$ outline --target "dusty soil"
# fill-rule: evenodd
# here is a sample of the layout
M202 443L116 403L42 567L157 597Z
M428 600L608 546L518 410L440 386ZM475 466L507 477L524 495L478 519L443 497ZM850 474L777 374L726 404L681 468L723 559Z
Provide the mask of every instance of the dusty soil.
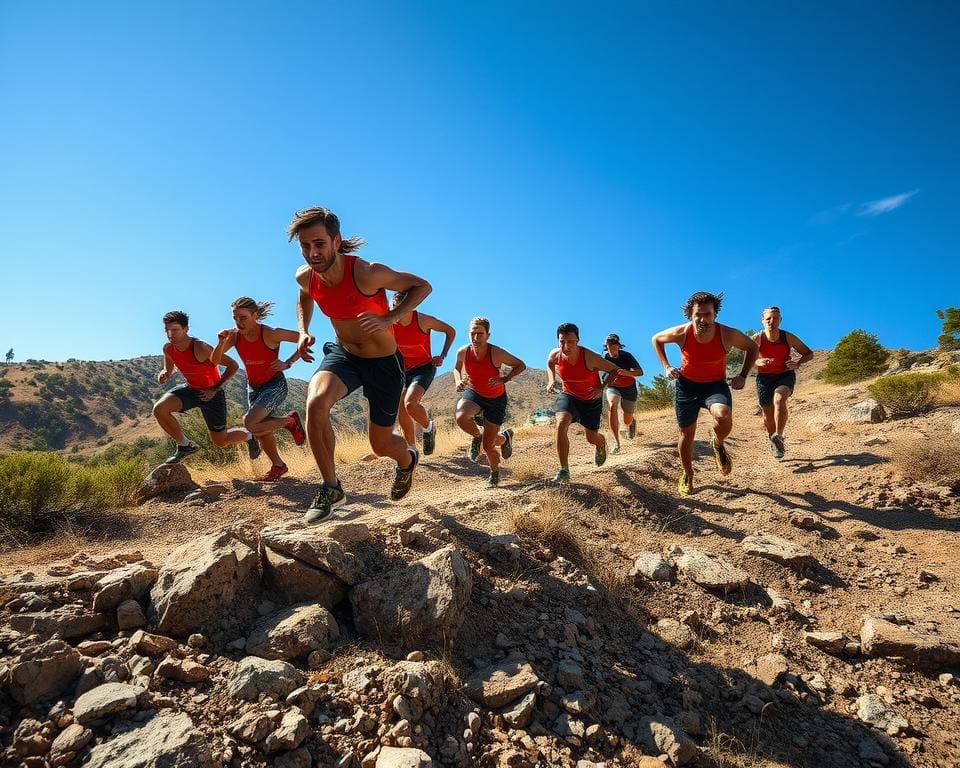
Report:
M493 573L480 585L451 661L465 679L476 660L493 656L497 631L520 634L531 629L540 610L564 604L595 616L611 660L611 676L630 676L635 670L617 668L616 658L642 628L658 633L656 623L694 609L708 625L688 648L673 648L669 634L660 633L689 677L713 681L701 686L705 765L855 765L856 759L836 745L871 729L856 719L856 697L877 692L909 720L910 728L892 740L893 765L944 766L960 764L960 687L940 683L937 674L958 669L922 670L908 662L828 654L804 643L803 630L841 630L856 638L866 612L899 613L955 637L960 636L960 567L954 555L960 542L960 494L948 486L959 478L930 478L927 483L904 483L898 469L898 447L909 440L943 441L960 415L960 408L941 408L924 417L874 424L856 424L838 420L848 406L866 397L862 384L837 389L806 379L792 399L786 458L773 459L756 409L753 382L735 397L735 427L728 444L735 465L732 475L720 477L708 446L709 415L701 414L696 453L696 494L677 497L676 427L671 412L642 415L639 435L598 468L581 433L572 435L571 487L549 493L543 480L557 470L550 428L522 428L499 489L485 490L486 468L470 462L462 452L424 458L410 495L398 504L387 499L393 466L382 460L344 466L340 475L350 503L337 517L373 523L412 510L443 525L467 551L488 535L515 530L522 510L549 497L566 512L566 532L546 542L524 539L532 556L524 567ZM156 562L186 538L239 522L260 523L297 517L308 504L318 479L306 460L294 474L256 496L250 484L245 495L197 507L156 499L135 510L97 541L70 539L6 555L0 571L38 570L81 549L90 555L137 549ZM757 585L775 590L794 603L798 615L791 619L770 619L763 590L718 596L682 580L673 586L636 585L627 577L636 551L662 551L674 542L724 556L749 573ZM828 685L820 695L797 692L797 705L734 714L758 658L775 651L786 655L797 677L819 672ZM740 541L757 530L778 534L808 547L820 563L802 574L742 552ZM483 596L518 585L535 597L518 612ZM813 511L824 520L819 530L800 530L788 521L796 511ZM622 744L600 755L630 765L629 752ZM570 575L557 577L555 555L561 554L572 563Z

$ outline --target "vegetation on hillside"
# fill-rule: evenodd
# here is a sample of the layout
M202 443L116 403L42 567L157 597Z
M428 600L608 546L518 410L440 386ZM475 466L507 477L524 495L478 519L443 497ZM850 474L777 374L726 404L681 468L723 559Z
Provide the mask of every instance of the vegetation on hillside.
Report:
M882 405L893 416L917 415L927 412L934 406L941 388L951 379L960 379L960 366L952 366L946 370L927 372L910 372L879 378L869 386L868 390L873 398Z
M941 350L948 351L960 350L960 308L954 307L949 307L944 310L937 310L937 315L942 322L942 326L941 333L938 337L938 346Z
M830 355L821 375L822 380L836 384L847 384L878 375L883 371L889 354L880 346L876 335L861 329L857 329L843 337Z

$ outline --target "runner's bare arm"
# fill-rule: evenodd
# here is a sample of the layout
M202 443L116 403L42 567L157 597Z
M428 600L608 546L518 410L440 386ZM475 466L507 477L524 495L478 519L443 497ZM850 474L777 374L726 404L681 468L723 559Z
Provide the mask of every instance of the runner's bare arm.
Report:
M469 384L469 380L464 371L464 361L467 348L465 345L457 353L453 374L457 392L463 391Z
M237 332L235 328L221 330L218 334L218 344L212 351L210 359L215 365L219 365L224 353L236 344Z
M549 353L547 361L547 382L546 391L552 394L555 390L557 385L556 370L557 359L560 352L560 348L555 348Z
M737 390L742 389L745 384L746 376L755 364L759 354L759 347L752 339L742 332L729 326L721 326L722 339L725 348L734 347L746 352L740 373L733 377L730 382L731 388Z
M798 338L794 334L787 332L786 335L787 341L791 348L800 353L801 357L795 360L787 358L786 367L790 370L796 370L800 365L810 361L813 357L813 351Z
M603 392L622 370L615 364L589 349L581 348L585 354L585 362L588 369L602 372L607 374L605 377L601 376L601 385L593 390L592 394L594 399L601 396Z
M168 350L170 345L168 344L163 346L163 352L165 367L157 375L157 381L161 386L165 384L174 371L174 362Z
M399 318L416 308L432 292L432 287L424 278L408 273L398 272L382 264L367 262L358 258L355 278L358 289L369 296L378 290L383 289L407 293L404 299L393 309L383 316L368 312L359 313L358 318L360 326L369 333L387 329Z
M314 362L314 357L311 348L317 339L309 332L309 326L312 318L314 302L309 292L309 287L312 271L309 266L305 265L298 268L296 275L296 281L300 288L297 303L298 338L297 343L299 356L306 362Z
M505 384L522 373L527 368L523 361L500 348L491 344L492 351L491 360L498 369L505 365L511 369L509 374L492 378L490 383L499 382Z
M652 343L655 351L664 369L664 373L668 378L675 379L679 377L679 368L671 366L666 355L665 345L669 343L674 343L682 346L684 338L688 325L686 323L681 325L665 329L656 334L652 338Z
M418 316L421 322L421 329L428 332L433 331L445 334L444 344L441 354L433 357L433 363L437 368L442 364L447 355L456 335L455 329L450 325L432 316L420 312Z
M280 328L271 328L264 325L264 341L271 348L279 348L280 343L285 342L297 343L299 340L299 334L291 330ZM289 369L293 363L300 358L299 348L289 357L285 360L280 360L279 358L271 363L271 369L280 371Z

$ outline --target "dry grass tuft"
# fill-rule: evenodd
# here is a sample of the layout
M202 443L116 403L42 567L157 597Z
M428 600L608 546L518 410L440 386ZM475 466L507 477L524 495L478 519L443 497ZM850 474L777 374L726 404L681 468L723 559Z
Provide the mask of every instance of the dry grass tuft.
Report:
M937 394L935 401L938 405L949 406L955 406L960 405L960 379L956 378L951 378L944 383Z
M539 541L571 560L580 559L583 555L584 542L578 526L572 527L570 523L580 506L562 489L546 489L530 495L531 501L521 506L515 506L507 512L509 529L526 539Z
M891 452L892 461L904 478L914 482L930 482L935 484L960 486L960 435L947 434L936 440L918 437L904 439L895 443Z

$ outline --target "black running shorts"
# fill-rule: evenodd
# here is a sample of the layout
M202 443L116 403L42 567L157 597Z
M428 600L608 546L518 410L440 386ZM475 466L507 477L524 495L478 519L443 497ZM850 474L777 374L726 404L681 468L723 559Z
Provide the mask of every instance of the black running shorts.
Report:
M791 395L796 385L796 374L794 370L790 370L777 374L771 374L757 373L757 391L759 403L761 407L767 407L772 405L776 388L782 387L788 387Z
M430 386L436 374L436 367L431 363L427 363L405 372L405 388L409 388L415 385L420 386L425 392Z
M186 412L195 408L199 408L209 431L214 434L227 430L227 408L224 390L219 390L210 400L202 401L199 396L203 390L184 385L173 389L169 393L179 399L182 405L179 412Z
M571 414L573 423L580 423L586 430L597 431L600 426L602 415L603 398L599 397L594 400L581 400L567 393L562 393L556 398L554 409L557 412L565 411Z
M340 345L332 342L326 342L323 347L324 357L317 371L330 372L337 376L345 386L348 394L361 387L364 397L368 400L370 421L376 425L384 427L392 427L396 422L400 399L404 385L404 375L402 357L398 351L390 355L376 358L364 358L351 354Z
M505 393L495 398L490 398L484 397L478 394L471 388L467 387L461 395L461 399L475 403L480 407L480 412L486 422L499 426L503 424L505 420L507 404L507 395Z
M701 408L709 410L712 405L717 404L732 406L732 394L726 380L704 383L691 381L681 376L676 380L675 397L675 408L678 425L682 428L686 427L696 422Z

